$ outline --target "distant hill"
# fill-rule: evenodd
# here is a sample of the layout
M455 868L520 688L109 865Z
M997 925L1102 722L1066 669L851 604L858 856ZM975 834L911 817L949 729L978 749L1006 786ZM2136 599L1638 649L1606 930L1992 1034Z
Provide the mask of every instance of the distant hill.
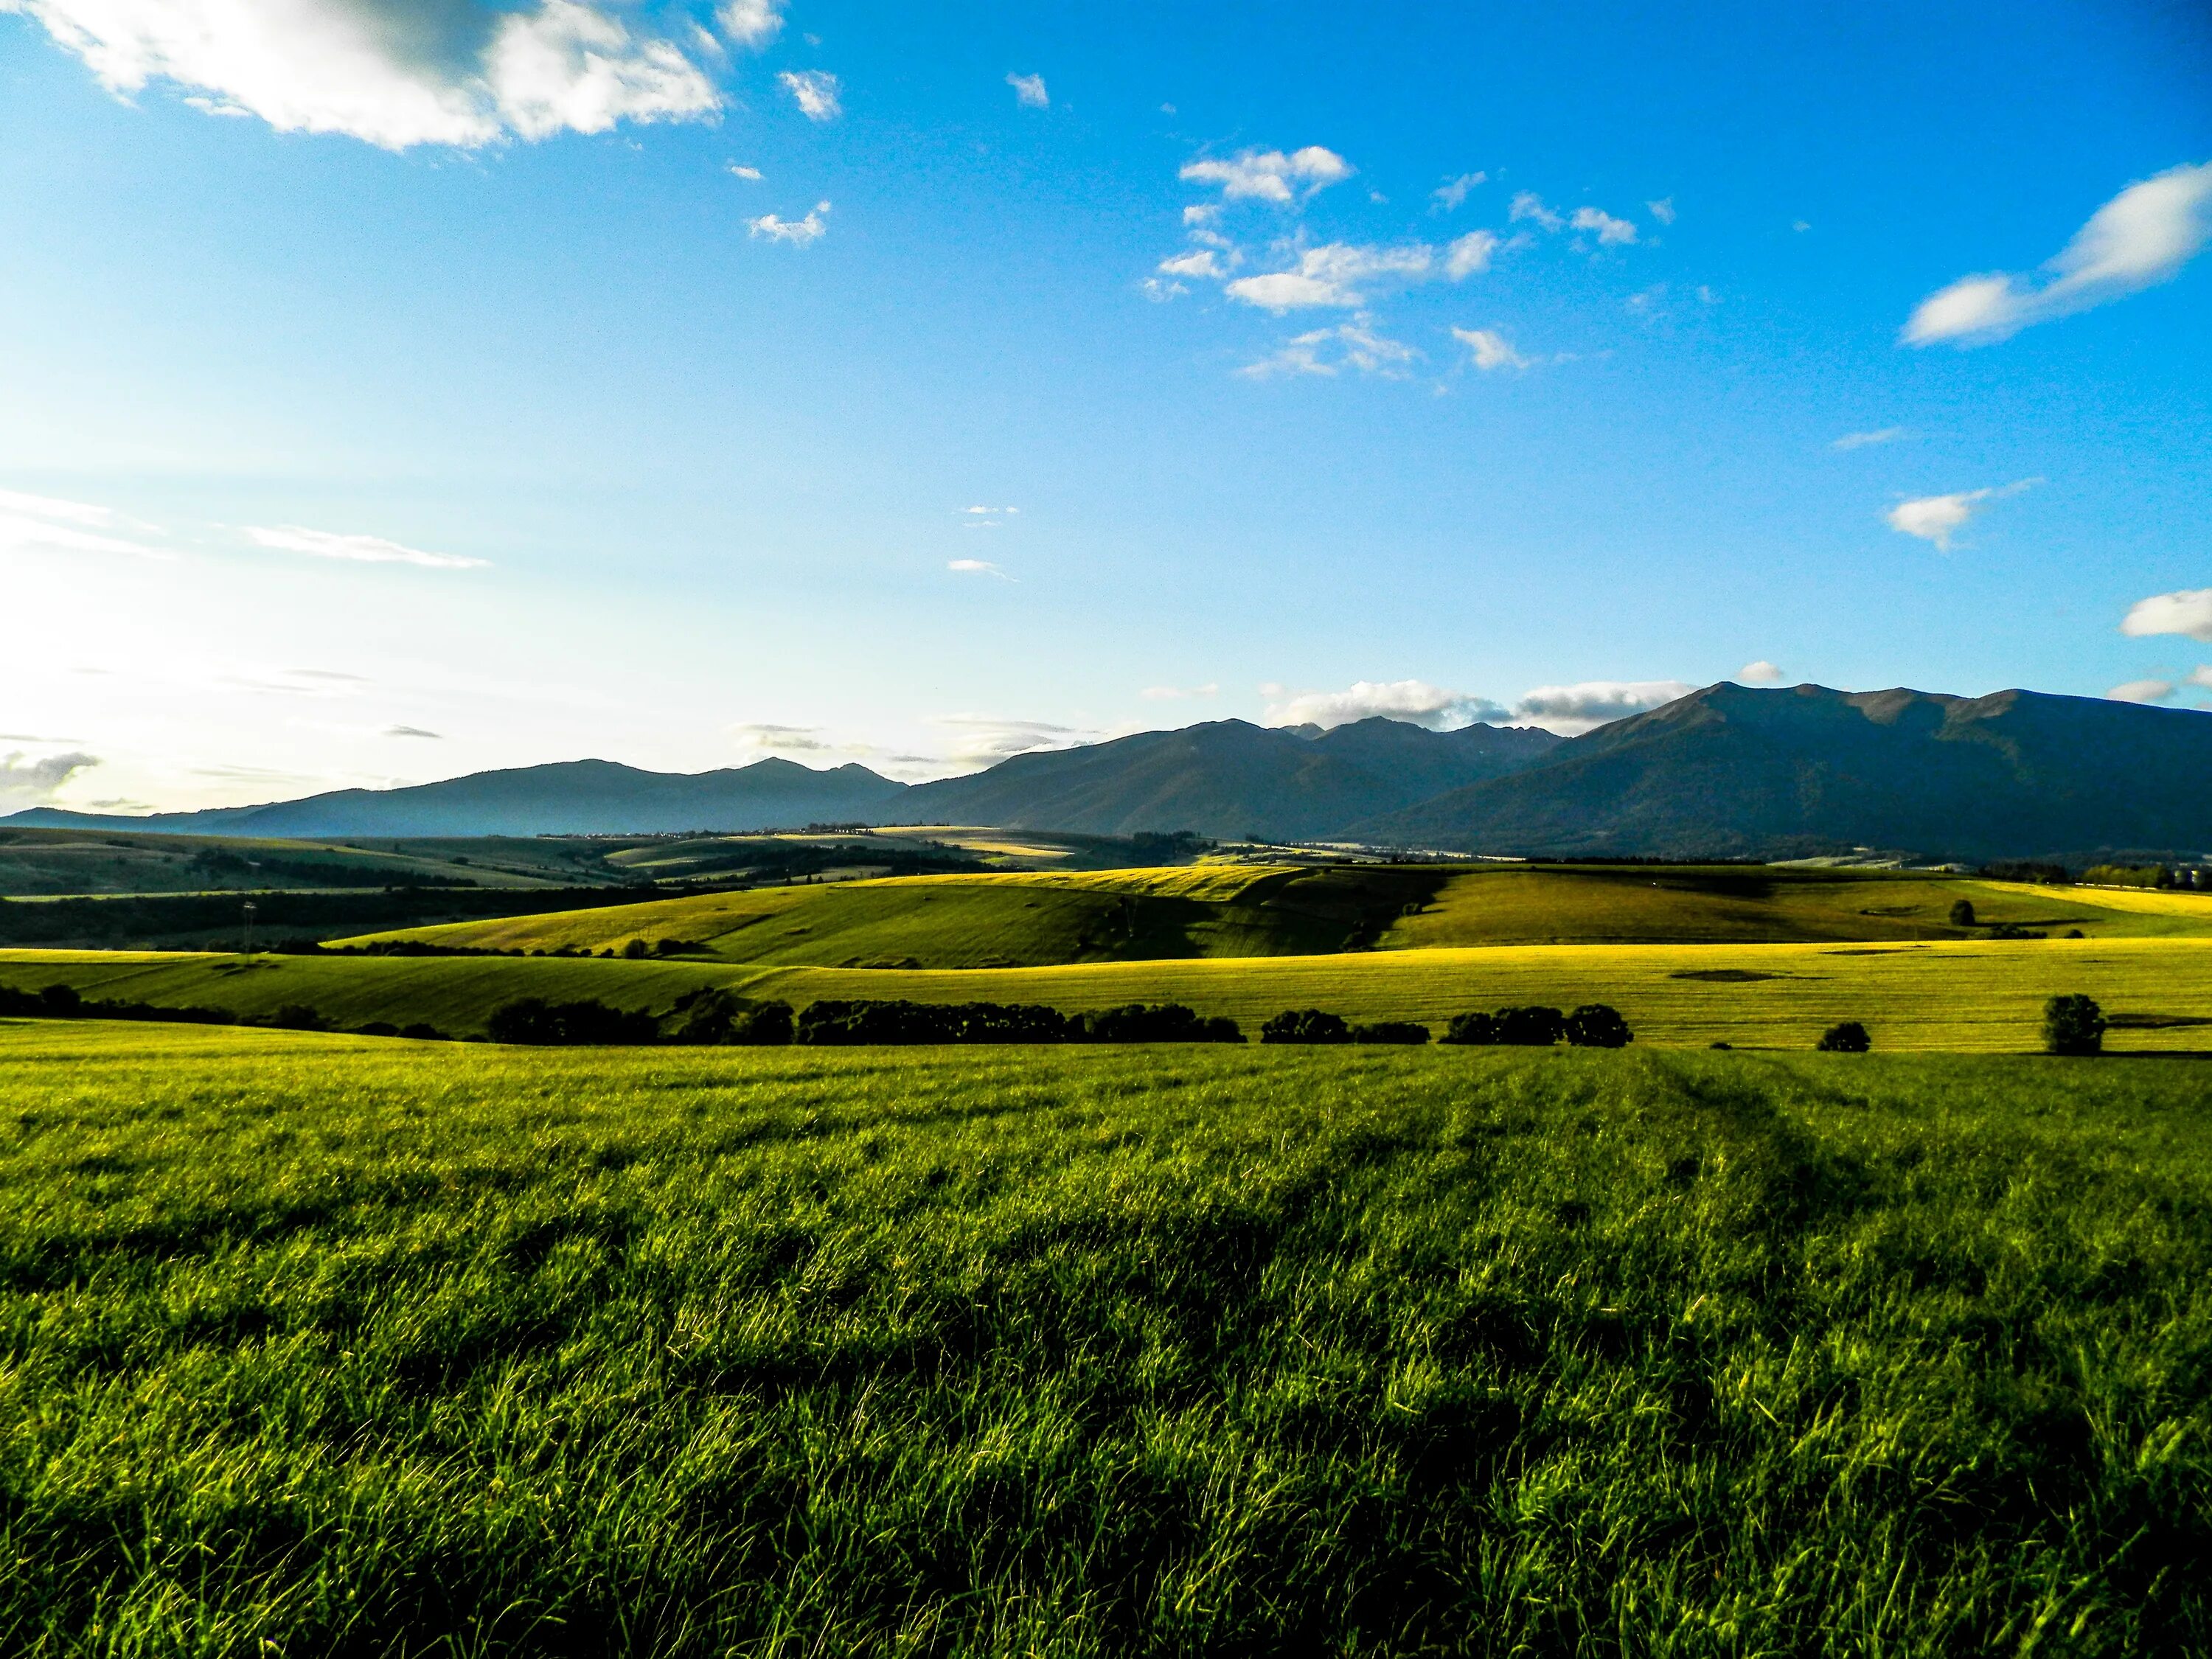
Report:
M1505 854L1791 857L1869 848L1934 859L2057 858L2080 862L2117 852L2191 857L2212 847L2212 714L2014 690L1972 699L1902 690L1849 694L1816 685L1758 690L1725 682L1562 744L1534 768L1467 786L1352 826L1358 837Z
M1480 726L1444 733L1380 717L1311 735L1312 728L1266 728L1235 719L1134 735L1085 747L1014 757L981 774L915 787L897 806L904 822L973 823L1020 829L1111 835L1186 829L1223 839L1257 831L1277 839L1316 839L1336 835L1355 822L1389 812L1479 780L1496 778L1540 760L1561 740L1541 730Z
M855 763L817 771L779 757L746 766L692 775L657 773L597 759L477 773L443 781L389 790L347 789L274 805L140 817L103 817L44 808L17 813L0 823L26 827L126 829L144 831L303 838L565 834L651 834L706 829L732 831L803 825L809 823L880 820L891 814L908 787Z

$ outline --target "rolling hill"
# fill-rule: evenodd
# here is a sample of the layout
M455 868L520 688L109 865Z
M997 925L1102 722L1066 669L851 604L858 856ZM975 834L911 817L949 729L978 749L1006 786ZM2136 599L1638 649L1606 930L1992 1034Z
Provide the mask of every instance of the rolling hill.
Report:
M1900 689L1854 695L1811 684L1770 691L1723 683L1564 743L1533 768L1467 786L1352 827L1360 838L1511 854L1790 858L1867 848L1933 859L2052 858L2087 863L2118 853L2191 858L2212 845L2212 718L2202 713L2013 690L1972 699Z

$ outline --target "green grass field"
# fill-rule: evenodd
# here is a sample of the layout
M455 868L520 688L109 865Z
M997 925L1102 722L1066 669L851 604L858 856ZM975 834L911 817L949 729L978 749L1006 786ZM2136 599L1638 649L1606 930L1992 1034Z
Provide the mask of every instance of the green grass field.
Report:
M90 1023L0 1023L7 1124L0 1146L0 1651L27 1656L1465 1654L2180 1655L2212 1645L2212 1115L2199 1066L2166 1061L1367 1049L517 1050Z
M219 1007L256 1017L303 1002L345 1024L428 1023L455 1035L478 1032L500 1003L526 994L665 1012L685 991L715 984L802 1006L822 998L902 998L939 1002L1044 1003L1070 1012L1166 1000L1237 1019L1249 1033L1285 1008L1322 1007L1356 1019L1417 1019L1440 1030L1455 1012L1515 1005L1605 1002L1619 1007L1645 1044L1804 1048L1838 1020L1863 1022L1881 1049L2028 1052L2039 1048L2042 1003L2054 994L2087 993L2123 1023L2106 1040L2115 1050L2212 1050L2212 939L2123 938L2100 940L1963 941L1875 945L1534 945L1380 951L1310 957L1226 957L968 970L849 969L559 957L258 957L187 953L0 951L0 984L32 991L65 982L94 997Z
M961 969L1471 946L1539 944L1845 943L1962 939L1978 933L1948 921L1952 904L1964 897L1980 921L2096 937L2212 937L2212 894L2142 893L2043 888L1905 873L1761 869L1541 869L1205 864L1078 874L1048 872L908 878L680 897L582 913L471 921L362 936L364 942L401 938L478 949L593 951L682 939L706 959L773 966Z

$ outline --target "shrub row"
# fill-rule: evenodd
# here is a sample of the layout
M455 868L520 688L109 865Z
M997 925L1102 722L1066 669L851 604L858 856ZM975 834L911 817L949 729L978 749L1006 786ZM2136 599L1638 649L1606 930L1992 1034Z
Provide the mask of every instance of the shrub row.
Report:
M1616 1048L1633 1042L1632 1030L1619 1012L1608 1005L1588 1004L1565 1013L1555 1008L1534 1006L1499 1009L1493 1013L1469 1012L1453 1017L1443 1042L1462 1045L1551 1046L1563 1041L1572 1046Z

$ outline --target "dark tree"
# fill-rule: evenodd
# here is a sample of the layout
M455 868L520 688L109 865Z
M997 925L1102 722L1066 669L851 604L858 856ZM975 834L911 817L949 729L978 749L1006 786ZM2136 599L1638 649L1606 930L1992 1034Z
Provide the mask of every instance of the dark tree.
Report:
M1491 1046L1499 1042L1497 1017L1486 1012L1472 1012L1453 1016L1441 1041L1446 1044L1475 1046Z
M1953 927L1972 927L1978 925L1975 909L1971 901L1961 897L1950 905L1949 921Z
M2044 1024L2045 1051L2055 1054L2087 1055L2100 1054L2107 1023L2098 1003L2086 994L2055 996L2045 1004Z
M1853 1021L1836 1024L1825 1032L1815 1044L1816 1049L1820 1052L1856 1054L1869 1052L1871 1045L1870 1037L1863 1024Z
M1346 1023L1340 1016L1322 1011L1321 1010L1287 1011L1268 1020L1261 1028L1261 1041L1264 1043L1339 1043L1349 1041L1351 1033Z
M1564 1017L1557 1008L1531 1006L1498 1010L1497 1016L1498 1034L1494 1041L1508 1046L1551 1046L1558 1043L1565 1033Z
M1574 1009L1565 1019L1565 1034L1571 1045L1613 1048L1626 1046L1633 1040L1632 1030L1618 1011L1607 1005L1583 1005Z

